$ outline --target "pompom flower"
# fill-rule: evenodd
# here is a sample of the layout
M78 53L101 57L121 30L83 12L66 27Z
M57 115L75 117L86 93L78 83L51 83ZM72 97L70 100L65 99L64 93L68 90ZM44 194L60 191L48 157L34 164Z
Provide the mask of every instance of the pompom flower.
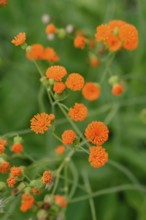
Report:
M88 141L94 144L101 145L108 140L109 131L107 126L102 122L96 121L94 121L90 123L87 127L85 131L85 135Z
M57 62L59 59L59 57L53 48L49 47L48 47L44 49L43 54L43 59L48 61L49 62Z
M22 172L21 168L19 167L14 166L12 167L11 167L10 171L10 175L14 177L18 177L21 176Z
M7 4L7 0L0 0L0 6L5 6Z
M69 109L69 110L68 114L71 119L75 121L82 121L87 117L88 111L88 110L84 104L75 103L74 107Z
M67 74L67 72L65 68L65 67L57 65L58 66L52 66L47 69L46 73L46 77L50 79L53 79L57 81L61 81L63 77Z
M74 131L72 130L65 130L62 135L62 140L63 144L69 145L70 143L71 145L76 138L76 135Z
M7 179L7 183L9 188L13 188L14 187L16 183L16 179L14 177L10 177Z
M4 145L0 144L0 154L2 154L5 150L5 149Z
M112 90L112 94L116 96L122 95L121 94L124 92L124 88L122 84L117 83L113 85Z
M26 34L24 31L23 33L21 32L16 36L15 36L13 40L10 42L16 46L22 45L26 40Z
M34 58L34 60L43 59L44 53L44 47L40 44L35 44L31 45L31 48L27 51L26 56L29 60L33 60Z
M45 184L50 184L51 182L52 184L53 178L52 172L48 171L44 171L42 178L42 182Z
M17 154L21 153L23 151L23 147L22 144L18 143L14 143L12 146L12 150L11 148L12 152L13 152Z
M34 201L34 197L28 193L24 193L22 196L21 205L20 210L23 212L25 212L32 208L33 205L35 200Z
M64 91L66 87L64 83L62 82L55 82L53 86L53 91L58 94L60 94Z
M68 77L65 84L66 84L67 88L68 88L74 91L78 91L82 89L84 85L84 80L83 76L78 73L71 73Z
M90 147L90 152L88 160L92 167L93 166L94 168L98 168L104 166L105 164L108 160L108 154L102 146L92 146L94 147Z
M65 147L62 145L58 146L55 150L56 154L61 155L65 152Z
M5 139L0 138L0 145L4 145L2 146L6 147L8 143L7 142Z
M36 134L40 133L42 134L46 131L47 131L49 127L50 127L52 122L55 118L56 117L52 114L41 113L42 114L36 114L31 120L31 128Z
M56 32L57 30L56 26L54 24L51 24L47 25L45 32L46 30L46 34L52 34Z
M84 36L80 35L81 36L76 36L74 40L74 46L75 48L79 48L84 49L86 42L86 38L85 40Z
M60 195L55 195L55 203L62 208L65 208L67 206L67 202L65 198L66 197L64 197Z
M3 161L5 162L0 163L0 173L7 173L10 168L10 166L9 162Z
M89 101L93 101L99 98L100 96L100 86L95 84L91 82L87 82L84 86L82 90L82 93L85 99L87 99Z
M97 32L95 36L97 41L99 42L102 41L106 40L108 38L110 31L110 29L108 25L107 24L103 24L101 25L96 28Z

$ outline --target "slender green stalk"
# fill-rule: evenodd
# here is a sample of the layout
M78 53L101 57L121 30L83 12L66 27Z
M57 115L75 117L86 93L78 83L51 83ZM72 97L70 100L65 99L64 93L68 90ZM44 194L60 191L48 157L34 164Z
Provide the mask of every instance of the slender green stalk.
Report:
M32 133L32 130L30 129L23 129L25 130L20 130L13 132L9 132L2 135L0 136L3 138L10 138L18 135L22 135L30 133Z

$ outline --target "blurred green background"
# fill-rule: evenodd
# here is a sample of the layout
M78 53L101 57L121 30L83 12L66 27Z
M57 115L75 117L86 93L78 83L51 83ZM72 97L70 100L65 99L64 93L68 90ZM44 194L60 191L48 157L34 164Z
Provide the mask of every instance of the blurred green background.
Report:
M67 68L69 72L78 72L84 75L85 79L94 81L98 81L103 71L104 65L97 69L92 69L87 62L87 52L74 48L72 39L67 38L59 40L48 41L45 32L45 26L41 20L43 15L47 14L53 19L52 21L59 27L64 27L68 24L72 24L77 28L81 29L94 36L97 25L107 22L113 19L120 19L130 23L136 26L139 32L139 46L137 50L132 52L122 51L117 55L112 65L113 74L119 74L126 83L126 92L120 97L113 97L110 92L111 88L106 81L102 86L102 95L100 99L91 103L84 100L82 96L78 93L65 102L70 108L75 101L85 103L88 107L90 116L85 123L79 124L83 132L87 124L93 120L106 120L110 130L110 140L105 145L110 158L127 167L137 178L141 184L146 185L146 126L140 118L140 113L142 109L146 108L146 64L145 60L146 54L145 48L146 30L146 5L144 0L125 0L121 1L115 0L44 0L8 0L7 6L0 9L0 135L10 132L29 128L30 120L34 114L41 111L39 103L40 99L40 87L39 74L32 63L26 59L24 51L18 47L14 47L11 43L11 39L19 32L26 32L28 44L41 43L46 47L50 46L54 47L61 58L59 63ZM146 194L136 191L127 191L123 192L106 195L95 198L96 215L98 220L146 220ZM85 170L88 174L90 183L93 191L97 191L105 188L130 182L124 174L108 164L104 167L99 169L92 168L87 162L87 156L83 154L77 154L74 159L80 181L82 182L81 176ZM50 151L59 144L51 138L48 133L44 135L36 135L31 133L24 136L24 144L26 152L36 159L40 159L47 155L50 156ZM86 199L84 202L70 204L67 210L67 215L66 219L87 220L92 220L89 203ZM10 218L2 217L2 219L27 219L32 213L23 214L16 208L11 206L9 211L13 213ZM106 106L112 104L117 108L113 118ZM65 126L70 128L70 125L63 123L58 124L58 134L61 134ZM47 112L51 112L51 108L44 94L43 101ZM48 63L41 63L41 68L45 71L48 66ZM63 115L58 110L58 119L62 119ZM81 191L77 191L75 196L81 195ZM101 112L99 110L102 106L105 111Z

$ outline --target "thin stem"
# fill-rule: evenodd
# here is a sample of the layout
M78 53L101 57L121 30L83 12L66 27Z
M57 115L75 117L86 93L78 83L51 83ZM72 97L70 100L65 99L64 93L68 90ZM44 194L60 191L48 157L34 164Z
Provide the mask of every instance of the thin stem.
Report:
M13 137L17 135L22 135L27 134L32 132L32 130L30 129L23 129L25 130L20 130L12 132L9 132L2 135L0 135L2 138L9 138Z

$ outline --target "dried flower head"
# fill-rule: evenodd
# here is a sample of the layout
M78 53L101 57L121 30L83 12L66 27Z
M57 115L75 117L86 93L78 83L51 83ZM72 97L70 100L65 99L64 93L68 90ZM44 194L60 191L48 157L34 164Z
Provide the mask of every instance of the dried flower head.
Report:
M104 166L105 164L108 160L108 154L102 146L92 146L94 147L90 147L90 152L88 160L90 162L91 166L95 167L93 168L98 168Z
M63 77L67 74L67 72L65 68L66 67L61 66L57 65L59 66L52 66L47 69L46 73L46 77L50 79L53 79L57 81L61 81Z
M13 40L10 42L16 46L22 45L26 40L26 33L24 32L22 33L21 31L19 34L15 36Z
M55 118L56 117L52 114L48 115L50 114L44 113L40 113L42 114L36 114L31 120L31 128L36 134L40 133L42 134L46 131L47 131L49 127L50 127L52 122Z
M93 101L99 98L100 96L100 86L95 84L91 82L87 82L84 86L82 90L82 93L85 99L87 99L89 101Z
M94 121L90 123L87 127L85 131L85 135L89 142L93 143L94 144L101 145L108 140L108 137L109 131L106 125L102 122L96 121Z
M65 130L62 135L62 140L63 144L69 145L70 143L71 145L76 138L76 135L74 131L72 130Z
M68 88L74 91L78 91L82 89L84 85L84 80L83 76L78 73L71 73L68 77L66 81L66 84L67 88Z
M11 148L12 152L13 152L17 154L21 153L23 150L23 145L19 143L14 143L12 146L12 150Z
M42 182L45 184L49 184L52 183L53 179L53 175L51 171L44 171L42 178Z
M87 118L88 110L84 104L75 103L74 107L70 108L68 113L69 117L75 121L81 121L85 120L86 116Z

